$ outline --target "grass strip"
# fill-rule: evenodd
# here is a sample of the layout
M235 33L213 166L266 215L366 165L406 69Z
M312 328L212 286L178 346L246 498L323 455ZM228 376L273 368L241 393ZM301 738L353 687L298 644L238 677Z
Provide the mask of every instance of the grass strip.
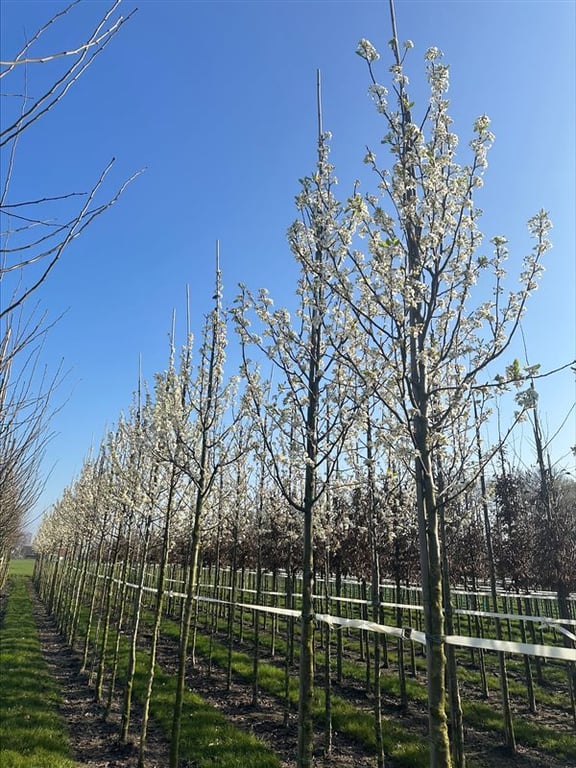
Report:
M567 763L576 765L576 736L569 732L560 732L546 725L516 716L514 722L516 737L519 744L546 752ZM387 718L384 723L384 747L387 754L400 766L415 768L428 765L428 748L425 740L410 732L395 720ZM333 694L333 727L369 749L376 748L372 713L360 710L349 702ZM487 703L462 701L464 723L479 730L491 731L497 734L503 734L503 719L499 710ZM261 689L280 698L284 699L284 672L279 666L260 661L259 684ZM249 684L253 679L253 660L251 654L234 651L232 655L232 667L234 672ZM222 668L226 668L228 649L214 637L212 641L212 662ZM409 699L426 701L426 689L422 682L406 678ZM357 663L345 662L344 669L346 678L358 682L363 682L364 668ZM383 675L381 681L383 694L399 695L397 675ZM320 723L324 718L323 689L317 687L315 691L314 714ZM207 659L210 651L210 639L199 632L197 638L196 653ZM298 685L296 679L290 681L290 704L297 708L298 696ZM178 637L178 624L165 620L162 630L174 638ZM550 699L561 708L568 705L562 696L546 696L540 688L542 697ZM511 686L519 697L524 691L522 685L511 682ZM323 654L319 654L318 660L321 667ZM497 690L497 678L494 678L494 689Z
M0 630L0 678L2 682L2 694L0 698L0 765L5 768L74 768L77 764L71 759L69 742L66 727L58 712L60 696L56 683L50 676L47 665L42 656L40 643L33 615L32 601L27 587L28 579L22 576L12 576L10 582L10 591L3 624Z
M561 760L566 761L566 765L576 765L576 736L566 731L559 732L545 725L518 717L514 717L514 729L517 743L546 752ZM462 705L465 723L470 724L479 730L493 731L502 734L504 728L502 714L491 706L482 702L468 702L464 701Z
M224 715L192 691L187 691L184 697L180 751L180 756L200 768L279 768L280 762L277 756L260 740L253 735L238 729L229 723ZM171 734L173 708L175 699L176 677L165 673L157 664L155 671L155 677L150 709L150 716L162 729L167 736ZM149 662L149 654L140 650L137 660L137 668L134 685L134 697L136 701L142 702L146 684L146 672ZM126 668L123 664L119 672L122 679L126 673ZM123 655L124 661L128 657Z
M11 558L8 569L8 576L21 576L32 577L36 561L34 558Z

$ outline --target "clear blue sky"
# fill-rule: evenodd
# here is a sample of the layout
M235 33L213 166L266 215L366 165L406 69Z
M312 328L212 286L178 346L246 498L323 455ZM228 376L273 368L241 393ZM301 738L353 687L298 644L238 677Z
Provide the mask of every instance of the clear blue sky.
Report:
M315 71L323 70L324 126L333 133L332 154L343 197L363 168L366 144L378 150L383 128L367 95L368 78L364 62L354 52L359 38L368 37L382 53L381 80L385 82L390 29L387 2L273 2L191 2L187 0L123 0L120 10L125 16L138 4L139 10L60 105L23 138L17 157L12 199L88 189L111 158L117 158L107 191L141 167L148 167L117 204L72 245L38 297L52 318L67 311L45 340L44 359L53 370L62 358L68 375L58 394L58 402L67 401L51 422L55 434L46 451L45 470L51 473L36 514L57 498L79 470L91 444L98 445L105 430L129 404L137 382L138 358L142 353L145 379L166 366L172 309L176 308L182 336L186 285L190 285L194 329L198 331L212 295L215 241L219 238L226 300L233 300L238 282L269 289L277 304L291 304L296 271L284 235L294 216L298 179L312 170L315 158ZM530 361L552 369L576 357L575 197L576 7L573 1L397 0L398 37L414 41L408 65L416 114L424 99L423 56L430 44L441 48L451 69L451 101L456 130L465 148L475 116L488 113L496 136L481 202L485 239L503 233L509 238L512 271L529 246L524 222L544 206L555 223L543 283L531 300L524 326ZM2 0L1 58L8 59L35 30L65 4L51 0ZM83 2L48 36L38 52L61 51L82 40L109 3ZM575 400L574 376L567 372L538 384L547 433L554 434ZM554 459L564 456L576 441L574 411L550 447ZM51 65L29 68L29 89L33 93Z

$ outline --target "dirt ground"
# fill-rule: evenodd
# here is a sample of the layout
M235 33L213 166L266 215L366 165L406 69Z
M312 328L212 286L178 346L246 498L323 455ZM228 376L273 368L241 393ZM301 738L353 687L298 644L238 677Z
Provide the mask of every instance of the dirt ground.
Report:
M137 707L133 714L130 745L120 745L118 739L120 725L119 700L115 701L108 718L104 720L104 708L95 702L88 674L80 674L80 657L69 648L37 597L34 602L38 629L44 656L63 693L62 714L67 723L74 760L89 768L136 768L138 760L137 745L141 722ZM257 709L251 705L251 690L235 679L230 691L226 691L225 671L215 668L209 671L201 665L191 670L188 685L224 714L235 726L252 732L271 746L281 759L283 768L294 768L297 733L295 712L291 713L288 727L284 727L282 709L275 698L262 693ZM555 761L535 750L521 749L513 758L494 745L494 734L468 730L466 734L467 754L485 768L575 768L565 763ZM334 734L332 753L328 757L322 754L323 734L317 733L318 753L315 758L316 768L376 768L376 759L339 734ZM146 768L168 768L168 743L151 721L146 756ZM174 662L173 647L169 640L162 640L159 651L159 663L169 671ZM425 713L416 711L406 722L422 733L426 723ZM347 694L356 705L370 709L370 700L357 691L350 690ZM385 702L385 714L399 716L394 702ZM395 768L391 760L386 761L387 768ZM181 768L193 768L192 764L183 763Z

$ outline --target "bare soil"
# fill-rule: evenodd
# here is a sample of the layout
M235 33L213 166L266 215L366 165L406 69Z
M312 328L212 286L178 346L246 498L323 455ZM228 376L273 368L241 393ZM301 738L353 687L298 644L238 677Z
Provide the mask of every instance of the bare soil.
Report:
M107 717L104 706L96 702L94 689L90 684L90 674L80 672L82 658L67 645L65 638L59 632L53 619L48 615L44 606L31 585L31 592L34 602L35 617L43 654L52 676L60 687L62 699L60 711L68 727L73 760L89 768L138 768L138 737L141 726L141 713L136 705L133 706L131 718L131 737L128 744L120 744L119 736L121 723L119 698L115 700ZM169 764L169 743L153 724L149 722L146 755L146 768L166 768Z

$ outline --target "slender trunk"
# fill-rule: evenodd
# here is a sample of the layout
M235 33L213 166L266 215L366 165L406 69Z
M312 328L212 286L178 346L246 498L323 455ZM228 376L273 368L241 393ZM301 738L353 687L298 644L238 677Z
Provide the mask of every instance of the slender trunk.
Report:
M190 553L184 610L179 649L179 659L174 710L173 715L170 745L170 768L178 768L181 731L181 723L184 698L188 649L197 583L200 551L200 526L204 502L204 480L202 475L200 484L197 491L193 527L191 536Z
M427 426L425 419L419 414L415 419L415 430L416 444L420 454L415 467L417 487L417 497L424 622L426 637L426 651L430 752L430 768L451 768L451 753L446 712L446 657L444 647L443 591L440 546L438 531L438 517L430 456L428 451Z
M80 566L81 570L81 574L79 580L74 603L72 620L68 639L68 643L71 648L74 648L83 599L88 569L90 564L89 559L89 547L85 546L83 550L82 561Z
M120 543L120 539L122 532L122 526L119 527L113 550L112 559L108 566L108 583L106 586L104 623L99 661L95 687L95 698L98 703L102 700L106 663L107 649L110 626L110 622L112 607L112 598L115 588L114 581Z
M325 623L324 629L325 639L325 686L324 690L325 694L325 754L330 755L332 751L333 734L332 717L332 687L331 668L332 664L331 653L331 629L329 624ZM331 604L329 590L330 560L329 548L327 549L325 561L324 582L324 588L325 610L329 616L331 612Z
M380 569L377 532L377 510L372 433L372 424L369 410L368 409L366 436L367 453L369 529L371 554L371 586L372 620L377 625L380 620ZM378 768L384 768L385 763L382 722L381 668L380 637L379 632L373 632L374 662L374 730L375 736ZM368 675L370 670L369 654L367 652L367 667ZM369 677L366 682L369 686Z
M342 683L343 675L342 676L343 656L343 632L341 628L336 632L336 679L339 685ZM335 573L335 589L337 598L342 598L342 575L340 562L338 558ZM341 610L342 603L339 600L338 604Z
M404 640L400 636L397 641L398 657L398 667L401 710L403 714L408 714L408 700L406 684L406 678L404 656ZM396 619L397 627L401 628L403 625L403 610L401 606L402 601L400 572L397 568L396 575Z
M373 651L374 663L374 727L376 743L377 761L378 768L384 768L385 762L382 723L381 666L381 659L380 636L379 632L373 632L374 653ZM380 593L379 589L380 577L379 556L375 546L372 557L372 619L375 624L379 623L380 619Z
M491 529L487 499L487 491L483 465L479 427L476 426L476 442L479 465L481 469L480 474L480 482L487 552L492 603L494 614L499 612L495 564L492 541ZM500 681L504 727L505 745L511 753L516 753L516 742L509 693L505 654L498 651ZM501 621L497 616L495 622L496 636L498 640L503 640ZM475 400L473 400L474 416L476 424L478 424L478 414Z
M131 529L131 519L128 525L128 538L126 542L123 562L119 577L120 581L117 597L116 606L117 615L116 632L111 667L111 676L106 707L106 716L109 715L112 706L116 685L121 637L124 625L128 586L127 588Z
M287 622L287 634L286 651L284 663L284 707L283 724L286 729L288 727L290 714L290 699L289 695L290 681L290 671L293 664L294 634L294 620L292 616L289 616ZM294 576L292 570L292 559L291 552L289 552L287 565L286 588L286 598L285 607L289 610L293 610L293 584Z
M60 554L62 547L62 543L60 543L56 550L56 553L54 557L54 565L51 576L49 593L48 596L48 611L52 614L54 609L54 605L59 567L62 559Z
M152 518L149 513L145 526L141 556L140 570L138 578L138 585L134 600L133 621L128 659L128 666L124 694L120 739L122 744L126 744L128 740L131 714L132 698L137 659L137 643L144 592L148 552L151 532Z
M299 675L298 741L297 768L312 768L312 759L314 735L313 728L314 656L314 615L313 592L313 512L312 503L305 505L304 518L304 541L302 587L301 639L300 644ZM311 468L307 466L305 471L308 477ZM311 480L307 479L306 485L310 484ZM306 495L311 496L311 488Z
M178 768L179 760L182 715L184 699L188 648L197 587L200 558L201 532L201 523L206 497L210 487L209 468L211 432L215 429L218 410L219 363L223 362L221 357L220 314L221 287L219 261L219 244L217 244L216 259L216 282L214 298L216 303L212 315L210 344L207 356L202 362L207 368L206 394L197 405L199 409L198 417L201 431L200 451L198 457L198 472L195 478L196 494L189 552L188 575L182 622L174 708L172 722L169 763L170 768Z
M361 643L364 649L363 658L365 665L365 692L369 695L372 689L371 678L371 664L372 662L370 645L371 641L370 633L366 630L361 630ZM368 621L369 616L368 605L368 598L367 581L363 578L361 585L361 597L362 601L361 608L361 617L363 621Z
M93 565L94 571L92 585L92 592L87 622L85 639L82 657L81 669L81 673L85 672L87 667L90 644L90 638L97 596L99 591L99 581L100 569L102 561L102 555L104 540L104 536L107 520L105 515L102 524L102 530L99 541L97 552L96 560Z
M535 715L537 710L536 705L534 685L530 656L524 653L524 662L526 685L527 696L529 711ZM527 641L526 624L521 618L519 621L521 636L521 641L526 644ZM522 616L522 603L520 595L518 595L516 601L518 615Z
M318 454L317 424L320 405L320 384L322 373L320 368L322 323L321 310L323 303L323 286L321 280L317 275L314 290L314 301L310 334L307 386L308 392L308 402L306 410L306 461L304 481L303 526L303 555L301 636L299 680L299 703L297 768L311 768L314 742L313 719L314 668L314 615L313 592L313 522L316 487L316 465ZM314 258L315 264L320 267L323 261L323 252L318 245ZM316 242L321 243L321 231Z
M166 505L161 557L156 582L156 602L149 657L149 662L146 687L142 704L142 716L138 760L138 768L144 768L149 715L155 672L157 650L165 595L166 575L170 546L170 530L172 519L174 497L177 481L177 472L175 464L172 463L170 481Z
M233 646L234 624L236 611L237 591L237 560L238 538L238 522L236 518L234 522L233 533L232 560L231 565L231 588L229 605L228 610L227 633L227 658L226 681L226 690L230 692L232 684L232 654Z
M254 617L254 646L253 669L252 694L252 706L257 707L259 703L259 672L260 650L260 615L259 611L253 611ZM260 532L258 533L257 552L256 584L255 587L255 604L260 605L262 601L262 558Z
M539 615L538 610L538 601L534 599L534 609L532 606L532 602L531 598L525 596L524 603L524 612L528 615ZM534 661L536 669L536 678L539 686L544 686L544 679L542 667L542 660L539 656L535 656ZM531 642L536 645L539 641L536 635L536 630L533 622L528 622L528 626Z
M452 729L452 738L451 742L453 763L456 768L465 768L466 762L464 751L464 735L463 718L458 678L456 657L454 646L448 644L446 648L447 662L447 680L450 702L450 718ZM445 505L443 500L444 482L440 461L438 460L437 464L438 470L438 495L439 501L438 510L442 543L443 596L444 602L446 632L450 635L454 634L449 562L447 552L445 511Z
M485 658L484 649L480 648L478 651L478 659L480 671L482 694L483 698L488 699L489 695L488 683L486 671ZM482 638L483 636L483 623L481 617L475 615L474 620L476 636ZM477 612L478 610L477 594L472 594L472 609ZM477 583L475 575L473 575L472 582L472 588L474 593L477 591Z

